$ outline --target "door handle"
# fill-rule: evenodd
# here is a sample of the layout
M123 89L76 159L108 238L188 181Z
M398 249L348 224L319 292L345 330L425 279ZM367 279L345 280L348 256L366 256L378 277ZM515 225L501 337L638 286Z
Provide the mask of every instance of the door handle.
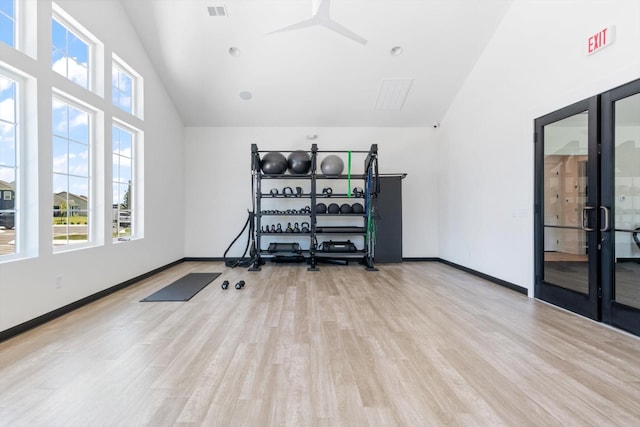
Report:
M593 231L597 231L595 230L597 229L588 227L588 222L587 211L597 209L596 207L590 206L585 206L582 208L581 223L581 229L588 232Z
M600 229L601 232L609 231L610 229L610 209L604 206L600 206L600 209L604 214L603 226Z

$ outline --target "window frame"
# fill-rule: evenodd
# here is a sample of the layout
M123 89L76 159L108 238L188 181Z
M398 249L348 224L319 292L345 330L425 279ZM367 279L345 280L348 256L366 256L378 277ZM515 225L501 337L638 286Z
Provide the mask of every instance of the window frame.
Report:
M53 120L53 104L54 100L65 104L87 114L88 118L88 165L87 178L88 198L86 210L87 214L87 241L80 243L73 243L69 238L69 225L67 220L66 243L56 245L53 233L53 215L51 216L52 236L51 246L54 254L74 250L99 246L102 240L98 233L100 217L95 207L99 205L95 198L100 196L100 191L97 191L97 184L100 178L95 175L99 169L96 158L98 154L97 139L99 116L99 111L93 106L82 102L54 88L51 98L51 115L52 119L51 134L51 161L52 165L51 176L51 201L50 205L51 213L54 214L55 175L65 175L67 179L71 176L76 176L68 173L64 174L57 172L53 169L54 153L54 138L61 137L53 132L55 124ZM72 194L68 186L66 190L68 194ZM71 140L67 135L67 144ZM67 117L67 123L71 118Z
M101 94L103 85L99 80L104 76L100 69L102 63L99 59L104 50L102 44L91 32L86 29L54 2L52 3L51 26L54 20L66 29L68 33L72 33L75 37L87 45L88 49L87 56L87 86L85 87L71 79L68 74L68 62L67 65L67 74L62 74L56 71L53 67L53 58L51 58L51 69L55 75L59 75L76 85L91 92ZM67 51L65 53L68 60L72 59L69 55L67 42ZM52 52L54 48L53 39L51 39L50 47ZM51 28L51 35L53 38L53 28Z
M118 61L114 58L112 62L112 79L111 83L112 93L112 103L115 107L124 112L135 116L136 112L137 98L136 93L137 81L135 75L128 71L126 67L122 65L122 63ZM118 85L114 85L113 82L115 80L113 74L114 69L123 74L127 76L131 81L131 89L129 94L121 90ZM130 107L131 111L128 111L122 108L120 102L116 103L116 101L113 96L114 89L120 95L117 99L121 99L121 95L129 95L131 98Z
M142 191L140 187L138 178L140 165L139 158L141 141L143 140L142 131L120 120L113 118L111 129L111 169L113 172L114 166L113 159L116 154L113 148L113 142L114 128L118 128L122 131L129 133L131 136L131 153L130 157L131 167L130 198L130 205L128 209L130 221L130 233L127 235L120 235L118 228L114 236L113 228L114 218L113 219L114 209L118 217L118 226L120 215L120 208L113 196L113 186L117 184L121 186L122 182L116 180L112 172L111 183L111 200L112 214L111 218L113 243L120 243L126 241L134 240L142 237L141 231L142 227L141 222L141 202L140 202ZM112 207L117 204L116 208Z
M14 237L15 244L13 253L5 254L0 254L0 263L25 257L23 249L26 232L22 228L27 222L23 221L24 215L22 207L22 202L25 198L22 193L27 187L23 184L25 181L25 173L22 163L26 143L25 138L25 122L23 119L25 115L24 107L26 94L25 87L27 83L26 78L0 65L0 74L5 78L14 82L15 88L14 120L13 124L14 128L14 150L15 154L14 176L13 202L14 224L13 229L15 234ZM6 196L7 191L3 192L2 199L7 201Z
M136 117L143 121L144 111L144 80L142 76L116 54L112 52L112 65L111 69L112 74L111 79L111 103L117 110ZM113 98L113 68L118 68L120 72L124 73L131 78L131 96L132 100L130 113L120 107Z

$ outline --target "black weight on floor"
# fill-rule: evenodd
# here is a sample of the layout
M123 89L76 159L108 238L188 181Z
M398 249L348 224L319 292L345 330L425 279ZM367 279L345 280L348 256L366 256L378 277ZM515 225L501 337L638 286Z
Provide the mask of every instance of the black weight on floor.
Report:
M174 301L188 301L195 295L221 274L222 273L190 273L163 288L147 297L141 300L141 302Z
M227 280L223 281L223 282L221 286L222 289L227 289L229 285L229 281Z

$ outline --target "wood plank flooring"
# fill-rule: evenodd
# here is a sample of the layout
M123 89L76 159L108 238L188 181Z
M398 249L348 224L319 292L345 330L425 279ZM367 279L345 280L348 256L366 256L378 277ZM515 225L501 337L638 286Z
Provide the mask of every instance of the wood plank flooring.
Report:
M261 272L225 268L221 263L186 262L29 332L0 344L0 426L380 426L479 425L502 426L638 425L640 418L640 339L564 311L436 262L380 265L380 272L366 272L361 266L320 266L321 272L308 272L303 265L266 265ZM189 272L216 272L224 273L189 302L142 303L138 301ZM225 278L233 284L243 278L247 284L243 290L219 289Z

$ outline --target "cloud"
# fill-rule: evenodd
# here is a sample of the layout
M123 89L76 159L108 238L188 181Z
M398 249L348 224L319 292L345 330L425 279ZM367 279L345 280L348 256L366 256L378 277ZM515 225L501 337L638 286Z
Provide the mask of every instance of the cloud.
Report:
M0 91L3 91L12 87L15 83L14 81L1 76L0 77Z
M0 180L4 181L9 183L14 181L15 173L13 168L6 168L0 167Z
M64 76L83 87L88 88L88 68L78 63L74 59L67 56L65 56L53 62L52 68L54 71Z
M0 102L0 118L7 121L11 122L15 122L15 100L11 97Z

